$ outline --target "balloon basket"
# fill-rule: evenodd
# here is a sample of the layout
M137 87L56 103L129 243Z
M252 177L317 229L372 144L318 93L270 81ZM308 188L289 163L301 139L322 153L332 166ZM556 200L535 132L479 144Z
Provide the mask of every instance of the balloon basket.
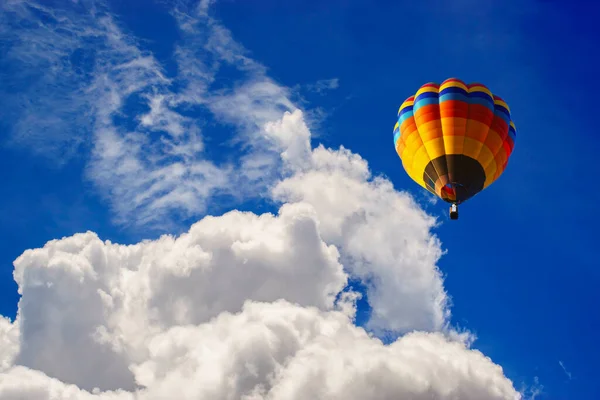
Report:
M449 215L451 220L457 220L458 218L458 208L456 204L452 204L449 210Z

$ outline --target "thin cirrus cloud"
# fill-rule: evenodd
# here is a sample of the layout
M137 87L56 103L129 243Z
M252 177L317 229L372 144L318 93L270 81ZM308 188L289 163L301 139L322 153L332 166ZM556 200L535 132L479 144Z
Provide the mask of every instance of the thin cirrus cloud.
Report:
M171 11L182 35L172 55L179 68L177 76L167 76L157 59L120 27L106 7L83 2L60 11L29 2L5 2L1 19L16 24L28 40L18 40L19 32L1 31L11 39L9 62L21 67L19 83L29 71L50 70L11 95L24 100L39 92L36 111L25 111L32 119L13 126L13 140L22 144L33 139L43 141L49 155L60 149L90 149L87 174L110 204L118 223L147 226L173 219L172 214L201 215L214 194L231 192L243 199L261 193L280 205L277 215L234 211L201 219L180 236L168 236L127 246L102 240L92 231L49 242L42 248L27 250L13 263L21 300L16 321L0 319L0 399L26 398L117 399L203 398L220 399L351 399L401 397L420 399L514 399L520 396L498 365L470 347L472 335L451 328L449 302L437 263L443 252L440 241L430 232L436 223L408 194L394 190L389 180L373 176L365 159L343 148L310 147L311 132L303 112L293 104L290 90L276 83L216 19L210 16L210 0L189 8L183 1ZM212 119L234 129L242 152L218 164L205 156L207 127L189 112L198 108L208 110ZM389 346L353 323L359 293L343 290L352 276L365 282L372 315L366 327L374 333L402 335ZM241 77L235 85L223 87L218 81L222 64L235 67ZM53 112L63 116L58 126L47 123L44 139L30 135ZM337 81L322 82L314 88L335 88ZM47 88L50 82L58 96L54 104ZM28 18L41 23L26 25Z
M2 33L8 40L7 61L12 66L10 80L21 87L14 93L7 92L8 117L15 115L11 140L14 144L33 145L33 150L62 163L83 147L91 148L91 159L87 167L87 176L102 193L113 209L116 222L127 225L150 226L200 214L205 210L207 201L216 193L256 195L274 178L271 172L279 161L278 154L282 149L277 137L264 136L264 124L280 117L283 111L293 111L295 107L289 98L289 91L266 77L264 67L243 55L244 48L234 41L228 31L203 12L204 6L191 11L180 5L172 13L182 33L182 41L176 47L174 58L180 70L176 77L167 77L162 67L151 53L140 49L135 38L123 31L103 5L88 6L84 1L79 10L49 8L35 3L13 1L4 5L3 21L7 22ZM198 106L207 109L221 122L234 125L239 132L240 154L217 166L202 153L205 147L201 122L183 111ZM235 67L244 76L240 87L210 89L223 63ZM25 24L27 20L41 21L37 24Z

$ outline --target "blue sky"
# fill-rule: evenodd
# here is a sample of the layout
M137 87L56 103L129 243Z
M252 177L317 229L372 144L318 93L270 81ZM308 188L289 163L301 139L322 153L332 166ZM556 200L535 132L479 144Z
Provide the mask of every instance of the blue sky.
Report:
M278 205L263 194L275 175L286 172L280 161L270 161L275 151L249 132L292 103L303 109L311 131L311 146L344 147L366 159L373 174L388 177L396 190L410 192L426 212L439 218L434 231L445 253L437 263L444 276L443 285L451 299L451 323L477 335L473 346L501 366L518 391L525 386L540 399L593 399L600 395L594 372L600 353L596 340L599 325L600 277L595 245L599 190L592 178L600 172L596 159L600 149L595 120L596 71L600 70L600 56L593 51L600 33L596 23L600 5L589 2L434 0L422 2L365 1L216 1L209 11L238 44L226 43L227 34L208 46L215 51L204 54L195 43L204 38L182 31L186 16L172 12L174 1L136 1L99 4L84 2L64 8L57 2L42 2L43 8L12 1L1 12L0 85L0 168L2 192L0 204L0 314L14 319L19 298L13 276L13 261L25 251L79 232L94 231L103 240L124 244L183 232L205 215L219 215L234 208L260 213L277 211ZM459 221L448 221L446 203L433 203L405 173L393 147L392 132L398 106L423 83L454 77L483 83L509 103L517 129L517 141L507 169L497 182L462 206ZM146 129L121 139L131 145L119 158L141 147L144 168L121 162L110 156L110 130L134 131L141 120ZM239 168L244 158L266 162L247 186L242 179L229 191L220 183L233 179L222 170ZM180 99L169 105L175 113L151 114L148 99L158 92ZM268 75L277 85L263 87L256 102L247 102L243 85ZM161 69L110 69L110 63L145 60L148 54ZM172 151L153 153L144 146L160 143L157 125L174 136ZM123 40L116 45L84 30L91 17L111 40ZM153 193L143 174L160 174L160 189ZM126 103L115 105L109 96L96 105L97 95L112 91ZM195 132L201 132L204 158L195 157ZM358 323L366 323L368 303L359 301ZM130 96L124 94L128 86L149 85ZM174 159L184 160L185 172L177 176ZM201 78L220 62L221 68L207 80ZM49 36L42 46L25 46L41 39L46 31ZM102 107L119 109L104 120ZM61 14L77 23L60 26ZM194 60L201 60L203 67L193 70ZM180 11L195 8L179 2ZM28 19L13 10L27 10ZM208 83L211 95L201 92Z

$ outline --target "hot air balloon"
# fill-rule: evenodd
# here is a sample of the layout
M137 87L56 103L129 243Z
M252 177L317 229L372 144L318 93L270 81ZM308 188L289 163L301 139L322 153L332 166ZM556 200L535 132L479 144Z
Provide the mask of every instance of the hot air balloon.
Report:
M433 194L450 204L450 219L458 219L458 205L470 199L498 179L505 169L515 144L516 132L507 103L498 96L493 94L485 85L478 83L467 84L459 79L449 78L441 84L427 83L403 102L398 111L398 119L394 129L394 142L396 151L407 174L416 182Z

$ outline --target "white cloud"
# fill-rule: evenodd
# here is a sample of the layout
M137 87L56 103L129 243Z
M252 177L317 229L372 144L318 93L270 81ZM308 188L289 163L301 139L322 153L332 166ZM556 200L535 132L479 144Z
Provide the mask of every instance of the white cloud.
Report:
M97 386L102 389L133 389L133 378L128 370L129 362L146 358L146 340L151 335L173 326L203 323L225 311L238 312L245 300L272 301L283 298L301 305L332 309L335 297L346 285L346 276L338 259L336 247L326 245L320 238L313 209L306 203L282 206L279 216L232 212L220 217L206 217L180 237L164 236L154 242L144 242L134 246L121 246L102 241L93 233L82 234L49 243L42 249L27 251L15 261L15 277L22 295L19 312L22 346L16 363L43 371L52 376L87 389ZM83 365L79 362L82 358L95 361Z
M260 399L271 400L392 398L407 397L414 399L514 399L519 398L510 381L503 376L502 369L477 351L467 349L462 343L450 341L440 333L412 333L387 346L352 324L345 314L335 311L326 311L298 306L282 300L272 303L246 302L239 313L222 313L217 317L199 325L181 325L152 335L146 342L148 357L142 361L131 365L138 387L134 393L136 398L143 400L170 398L189 399L205 398L218 399ZM41 372L16 366L0 375L0 399L12 399L18 395L33 399L46 398L53 392L57 398L84 399L129 399L134 397L126 392L97 392L95 396L74 386L49 378Z
M141 125L145 127L149 127L152 130L162 130L167 132L173 137L178 137L182 135L187 131L195 129L192 124L190 118L186 118L179 114L171 110L166 102L167 102L166 95L156 95L149 98L150 111L140 117ZM198 151L202 151L201 146L195 150ZM187 124L192 125L191 127L186 127Z
M351 324L344 314L297 307L285 302L270 303L246 303L243 313L236 315L223 314L209 324L193 327L178 327L156 337L150 344L152 354L149 360L134 369L141 384L148 388L148 399L174 396L178 398L251 399L352 399L409 397L415 399L511 399L516 394L510 382L503 377L501 369L478 352L467 349L459 343L449 341L439 334L416 333L407 336L388 347Z
M18 399L37 400L133 400L136 398L134 393L123 391L107 391L100 394L99 390L86 391L79 388L76 385L66 384L57 379L51 378L42 372L24 367L16 366L7 371L0 374L0 400L14 400Z
M376 331L394 331L407 332L414 329L437 330L444 328L449 316L448 299L443 287L442 278L436 264L442 253L440 241L430 233L436 221L424 213L408 194L395 191L389 181L380 177L372 178L365 159L342 148L337 151L325 149L321 146L313 150L311 168L296 174L278 184L274 189L274 196L281 201L304 201L313 205L319 217L321 231L324 239L340 248L345 266L349 272L367 282L369 287L368 295L373 311L369 326Z
M142 225L160 224L168 228L173 215L187 217L204 213L207 199L221 188L228 186L229 166L218 166L204 158L202 154L204 147L200 130L193 119L182 115L173 109L177 104L177 96L169 90L170 81L164 76L160 67L152 56L142 53L116 26L112 21L105 21L110 48L101 56L105 63L97 67L97 76L91 90L96 96L97 117L92 161L88 168L88 175L102 190L112 205L120 223L132 222ZM122 114L124 101L134 94L141 94L151 110L137 115L134 119L137 124L133 130L126 130L113 120ZM158 139L148 133L152 131L164 132Z
M168 228L173 215L186 217L204 212L207 199L219 189L228 185L229 165L216 166L202 155L204 147L200 129L196 121L180 112L176 95L171 90L172 80L165 76L162 68L151 54L140 49L135 39L123 31L101 2L94 4L66 4L61 7L45 7L33 1L4 3L0 12L2 35L7 37L7 62L11 75L4 80L14 82L14 88L3 96L6 102L4 121L13 121L13 141L64 163L85 144L90 144L92 153L86 174L111 204L117 223L151 226L159 221Z
M0 373L10 367L14 363L14 359L20 349L19 336L19 326L17 322L13 323L7 318L0 316Z

